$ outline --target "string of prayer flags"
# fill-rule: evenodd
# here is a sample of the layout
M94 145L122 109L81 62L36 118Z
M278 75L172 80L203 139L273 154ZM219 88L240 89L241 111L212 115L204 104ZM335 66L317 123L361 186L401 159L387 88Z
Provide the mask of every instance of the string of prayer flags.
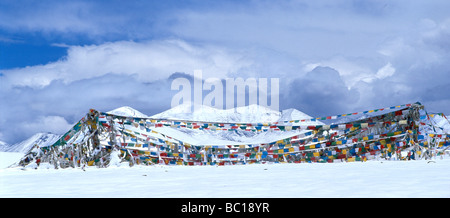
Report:
M314 162L327 163L365 161L381 157L389 158L402 153L398 151L414 151L412 155L407 155L404 159L417 159L429 153L424 150L448 147L448 135L425 132L422 118L428 119L429 116L422 117L419 112L424 108L418 103L353 113L302 120L296 120L267 123L231 123L145 118L125 117L92 110L52 146L40 148L38 153L30 153L23 159L22 164L27 164L38 156L43 160L56 163L61 167L80 167L85 165L103 167L107 166L113 151L118 149L122 160L134 164L161 164L195 166L200 165L225 165L263 163L268 162L309 163ZM257 134L268 131L277 131L291 133L264 141L246 143L235 141L228 144L217 144L213 142L206 144L192 144L179 135L164 131L168 128L189 128L194 132L201 131L205 134L211 131L251 131ZM316 121L327 120L367 113L383 112L380 114L349 122L314 125L302 125L306 121ZM53 153L62 154L57 157Z

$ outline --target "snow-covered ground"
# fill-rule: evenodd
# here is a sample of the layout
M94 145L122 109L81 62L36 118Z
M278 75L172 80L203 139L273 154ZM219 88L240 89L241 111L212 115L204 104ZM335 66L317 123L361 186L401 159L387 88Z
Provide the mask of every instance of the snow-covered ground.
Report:
M439 157L430 161L423 160L413 161L376 161L343 163L279 164L265 164L222 166L137 166L131 167L125 166L102 168L89 167L84 171L80 169L47 169L43 166L38 169L5 168L20 158L20 153L0 152L0 197L105 197L194 198L200 197L209 198L265 198L290 197L297 198L320 197L360 197L364 198L381 197L403 197L408 198L431 197L450 197L450 156Z

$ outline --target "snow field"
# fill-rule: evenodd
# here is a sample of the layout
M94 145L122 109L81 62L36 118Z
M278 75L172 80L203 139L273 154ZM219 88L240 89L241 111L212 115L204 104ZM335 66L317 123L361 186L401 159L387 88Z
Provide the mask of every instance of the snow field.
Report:
M377 161L342 163L278 164L262 164L223 166L139 166L129 167L124 165L101 168L89 167L84 171L80 169L47 169L41 166L37 169L6 168L0 169L0 197L4 198L41 197L58 197L69 198L76 197L175 198L297 198L323 197L350 198L356 197L369 198L385 198L398 197L402 198L437 197L450 198L450 157L446 155L443 159L439 157L430 161L425 160L411 161Z

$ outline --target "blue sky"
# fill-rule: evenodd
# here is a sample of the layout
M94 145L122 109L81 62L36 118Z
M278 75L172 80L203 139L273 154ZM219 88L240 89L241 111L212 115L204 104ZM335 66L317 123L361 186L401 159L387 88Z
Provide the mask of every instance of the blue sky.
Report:
M0 141L15 143L39 132L63 133L91 108L106 111L125 105L130 106L150 115L170 108L170 100L174 93L170 88L170 77L177 73L193 74L194 69L202 69L204 77L280 78L280 109L295 108L314 116L323 116L367 110L420 101L432 112L450 113L450 13L450 1L444 0L419 1L395 0L250 1L58 1L0 1Z

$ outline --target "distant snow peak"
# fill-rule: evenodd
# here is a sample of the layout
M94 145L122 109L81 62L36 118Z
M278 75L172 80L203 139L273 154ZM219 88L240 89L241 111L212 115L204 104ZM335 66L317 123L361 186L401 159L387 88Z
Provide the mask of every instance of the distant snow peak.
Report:
M298 120L303 122L297 124L301 125L324 125L324 123L320 121L316 120L312 121L310 120L314 118L303 112L293 108L289 108L291 109L286 109L282 111L281 116L279 120L279 122L285 121L289 121Z
M150 116L148 116L128 106L121 107L108 112L107 113L121 116L146 118L149 117L155 119L188 120L187 121L220 122L228 123L229 122L238 123L268 123L284 121L299 120L306 120L314 118L305 113L293 108L284 110L282 112L271 109L267 107L255 104L228 109L219 109L211 106L194 104L193 102L183 103L160 113ZM300 123L303 125L322 125L323 123L319 121L308 121Z
M163 119L169 119L190 120L194 121L217 122L249 122L247 123L256 122L276 122L280 117L281 113L277 111L261 106L255 104L247 106L228 109L219 109L212 107L204 105L182 104L165 111L155 115L151 116L152 118Z
M148 117L148 116L135 109L128 106L123 106L107 112L107 113L120 116L133 117Z
M61 137L61 135L49 133L36 133L36 134L25 140L21 142L12 145L4 146L0 147L1 151L10 152L16 152L27 153L33 146L37 144L41 147L44 147L52 145L55 142Z
M291 109L286 109L282 111L282 115L280 119L280 121L300 120L310 119L313 118L305 113L293 108L289 108Z
M6 150L6 147L7 149L10 145L8 143L1 141L0 142L0 151Z

